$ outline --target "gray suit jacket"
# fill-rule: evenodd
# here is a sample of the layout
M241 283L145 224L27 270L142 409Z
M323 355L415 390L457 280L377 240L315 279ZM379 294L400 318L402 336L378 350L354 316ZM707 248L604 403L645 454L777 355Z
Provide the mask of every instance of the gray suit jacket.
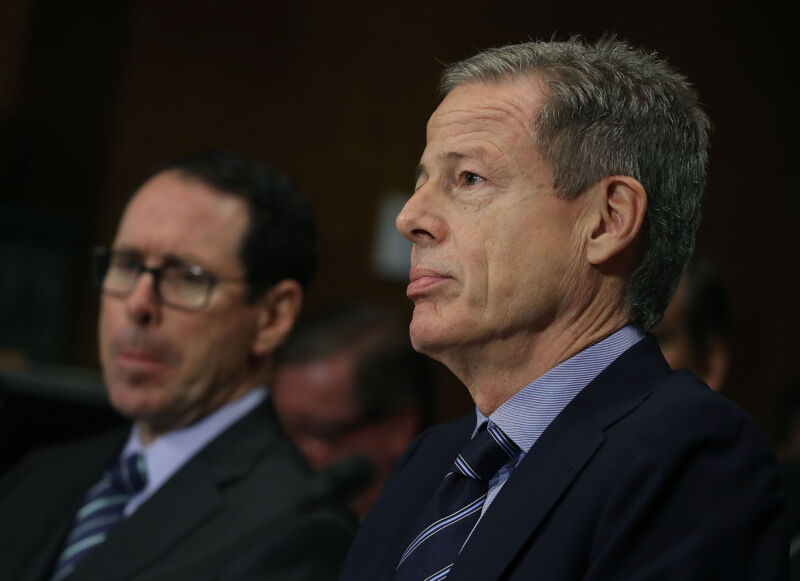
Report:
M267 401L221 434L181 468L129 518L119 524L104 543L91 552L67 580L85 581L213 579L230 580L318 580L335 578L353 533L353 521L341 506L315 493L316 481L293 446L281 435L271 404ZM9 473L0 484L0 580L47 581L84 494L116 458L126 438L125 430L45 450L29 457Z

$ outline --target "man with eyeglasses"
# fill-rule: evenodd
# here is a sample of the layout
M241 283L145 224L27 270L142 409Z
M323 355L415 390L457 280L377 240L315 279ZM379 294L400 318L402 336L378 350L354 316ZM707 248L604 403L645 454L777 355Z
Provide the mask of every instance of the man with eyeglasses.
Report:
M97 279L102 292L99 322L100 355L111 404L134 423L129 430L43 451L17 466L0 485L0 578L33 580L196 579L334 579L352 533L352 522L332 500L279 430L266 386L273 371L273 354L292 328L316 263L316 233L309 206L284 177L258 162L230 152L212 151L182 157L170 162L143 184L127 205L111 248L94 250Z

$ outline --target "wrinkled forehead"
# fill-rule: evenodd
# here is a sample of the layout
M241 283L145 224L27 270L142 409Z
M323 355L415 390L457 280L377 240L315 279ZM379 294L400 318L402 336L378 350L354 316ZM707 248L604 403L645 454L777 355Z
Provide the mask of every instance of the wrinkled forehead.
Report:
M545 94L546 86L542 80L532 76L522 76L516 78L492 82L468 82L460 84L447 94L428 121L428 133L450 126L454 127L467 122L481 128L491 129L495 125L515 126L527 132L531 131L534 118L546 100Z
M417 170L417 178L437 168L449 167L458 160L467 159L490 163L496 171L505 168L508 172L523 167L530 169L540 164L532 162L540 157L533 133L533 120L545 99L538 81L526 78L494 84L478 83L468 83L457 86L445 98L429 120L427 128L427 142Z

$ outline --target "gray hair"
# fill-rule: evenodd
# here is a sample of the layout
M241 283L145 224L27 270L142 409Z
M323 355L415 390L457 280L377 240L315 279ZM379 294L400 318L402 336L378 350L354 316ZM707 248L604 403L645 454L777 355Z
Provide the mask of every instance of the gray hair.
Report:
M532 42L490 49L448 67L442 76L441 91L446 94L462 83L497 83L527 75L544 81L549 93L545 103L532 119L532 135L554 178L554 186L560 198L573 199L602 178L620 174L636 178L647 191L648 203L644 224L643 253L626 286L626 305L631 322L648 329L659 322L693 250L700 217L707 168L710 121L698 103L698 96L687 80L654 54L635 49L613 37L604 37L592 45L576 37L564 42Z

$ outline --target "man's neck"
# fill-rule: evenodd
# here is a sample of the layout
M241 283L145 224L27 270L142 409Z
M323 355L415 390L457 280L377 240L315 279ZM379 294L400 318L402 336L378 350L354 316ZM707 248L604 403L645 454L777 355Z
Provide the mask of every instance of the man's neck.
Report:
M236 389L220 392L218 396L210 399L202 404L164 421L164 418L158 418L159 421L148 421L148 419L141 419L137 422L139 427L139 435L143 445L148 446L158 438L169 432L187 427L207 417L226 405L238 399L247 393L257 384L253 382L241 383Z
M566 324L554 324L541 331L524 333L463 349L456 353L450 352L440 360L463 382L481 413L488 416L525 386L562 362L613 333L627 323L627 316L622 312L602 318L584 317Z

